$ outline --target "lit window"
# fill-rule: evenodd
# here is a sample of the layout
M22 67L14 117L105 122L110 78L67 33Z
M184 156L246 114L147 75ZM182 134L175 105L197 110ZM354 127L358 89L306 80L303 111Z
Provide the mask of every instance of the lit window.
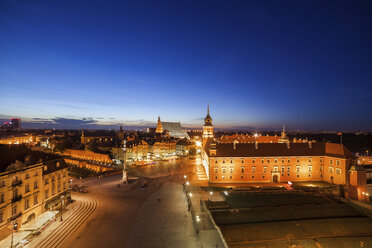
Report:
M218 167L215 167L214 170L215 173L218 173Z
M323 171L323 166L320 166L320 171Z
M312 170L312 166L310 164L308 167L308 171L311 172Z
M252 167L252 172L255 173L256 169L256 167Z
M267 172L267 166L266 166L264 167L263 168L263 172Z
M300 166L296 166L296 171L299 172L300 172Z
M340 161L338 160L336 160L336 165L339 166L340 165Z
M225 179L225 176L223 174L222 179Z
M226 173L226 168L222 168L222 173Z
M273 168L275 172L278 172L278 167L276 166Z
M341 169L340 168L336 168L336 174L341 174Z
M333 167L329 167L329 173L334 173L334 168Z

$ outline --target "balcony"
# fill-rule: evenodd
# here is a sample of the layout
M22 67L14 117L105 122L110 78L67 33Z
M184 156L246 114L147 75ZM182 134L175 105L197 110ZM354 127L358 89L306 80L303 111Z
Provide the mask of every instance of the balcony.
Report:
M22 184L22 180L16 180L12 182L11 186L14 187L18 186Z
M22 195L19 195L12 198L12 203L14 203L21 200L22 199Z

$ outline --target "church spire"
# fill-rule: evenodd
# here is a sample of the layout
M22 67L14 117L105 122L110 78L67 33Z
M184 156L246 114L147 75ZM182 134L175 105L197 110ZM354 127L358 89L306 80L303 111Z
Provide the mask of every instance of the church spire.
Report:
M156 133L163 133L164 130L163 129L162 123L160 119L160 115L159 114L158 119L156 130Z

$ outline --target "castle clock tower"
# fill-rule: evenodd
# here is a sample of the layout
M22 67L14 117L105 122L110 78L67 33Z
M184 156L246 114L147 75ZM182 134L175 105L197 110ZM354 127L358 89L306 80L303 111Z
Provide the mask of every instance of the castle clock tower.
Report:
M214 137L212 121L212 119L209 113L209 105L208 103L207 114L204 120L204 123L205 121L203 128L203 147L204 147L208 139L210 139Z

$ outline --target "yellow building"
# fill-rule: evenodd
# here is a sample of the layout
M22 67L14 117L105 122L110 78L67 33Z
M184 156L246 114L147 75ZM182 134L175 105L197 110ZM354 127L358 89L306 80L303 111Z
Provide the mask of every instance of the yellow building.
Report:
M53 204L51 200L60 199L60 195L66 195L65 199L69 198L68 191L68 181L67 170L68 166L64 163L63 159L56 159L47 162L26 166L21 163L14 163L3 170L0 174L0 230L1 236L9 234L11 229L12 224L17 223L17 228L21 228L23 224L27 223L47 210L51 209Z

